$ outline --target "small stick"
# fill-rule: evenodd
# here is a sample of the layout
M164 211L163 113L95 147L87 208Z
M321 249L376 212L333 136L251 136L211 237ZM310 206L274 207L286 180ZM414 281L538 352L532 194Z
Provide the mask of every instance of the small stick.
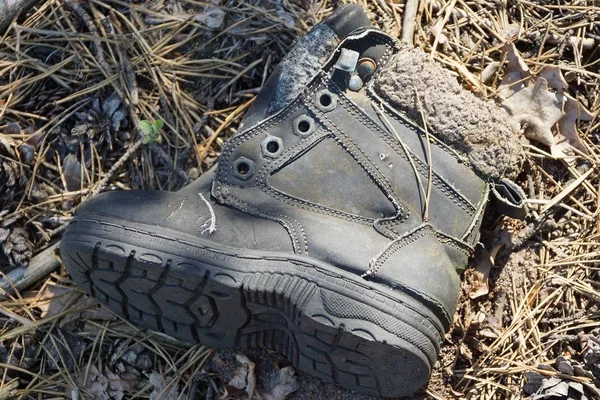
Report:
M401 38L402 41L412 46L414 45L414 33L419 0L407 0L405 5Z
M108 63L107 63L101 41L99 32L97 28L94 24L93 20L87 12L81 5L78 0L68 0L64 3L75 12L84 24L88 29L91 35L94 39L92 40L96 49L96 56L99 64L102 69L108 76L112 75L112 71Z
M60 264L58 259L55 254L57 249L59 248L60 242L58 242L49 247L31 259L28 267L19 267L5 274L0 280L0 299L6 299L9 295L19 291L32 285L45 277L58 268Z
M149 144L150 149L156 153L159 157L166 165L170 169L175 172L186 185L190 180L189 176L181 167L177 166L162 147L154 143Z
M105 187L108 182L121 166L125 164L136 151L142 146L143 142L143 137L140 137L121 157L110 169L108 172L96 186L95 188L88 197L92 197L96 195ZM139 126L139 122L135 126Z

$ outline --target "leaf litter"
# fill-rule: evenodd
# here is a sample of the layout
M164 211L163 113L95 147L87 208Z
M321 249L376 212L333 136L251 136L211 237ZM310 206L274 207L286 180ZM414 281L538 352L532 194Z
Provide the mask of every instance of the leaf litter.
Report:
M548 146L553 156L570 160L569 155L588 152L577 131L577 121L590 121L596 116L588 110L576 99L564 91L569 87L559 67L554 66L544 67L537 75L532 73L513 43L507 42L503 49L503 54L507 61L504 77L499 85L497 94L502 100L502 104L508 112L513 122L513 129L517 131L523 131L526 137Z

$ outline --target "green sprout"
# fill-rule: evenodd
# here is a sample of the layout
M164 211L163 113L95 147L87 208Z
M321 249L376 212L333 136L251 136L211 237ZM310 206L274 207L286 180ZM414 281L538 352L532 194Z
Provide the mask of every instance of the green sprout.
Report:
M160 142L160 131L164 126L164 122L161 118L153 122L148 120L140 120L140 129L144 135L143 144L147 144L151 143Z

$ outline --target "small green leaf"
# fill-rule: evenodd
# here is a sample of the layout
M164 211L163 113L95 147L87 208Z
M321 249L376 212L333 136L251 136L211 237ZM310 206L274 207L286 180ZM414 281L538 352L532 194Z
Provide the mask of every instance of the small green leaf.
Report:
M148 144L152 142L153 142L154 139L149 135L145 135L147 136L144 136L143 140L143 144Z
M140 129L144 134L148 135L152 135L156 130L156 128L153 123L147 120L141 120L139 124L140 128Z
M154 124L157 129L159 130L163 128L165 124L163 120L161 119L157 119L159 120L155 120Z

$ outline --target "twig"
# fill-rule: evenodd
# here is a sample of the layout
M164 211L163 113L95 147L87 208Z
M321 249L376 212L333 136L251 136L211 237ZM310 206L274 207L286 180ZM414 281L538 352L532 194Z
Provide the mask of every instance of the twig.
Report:
M108 75L112 75L112 71L106 60L103 48L101 43L100 36L99 32L92 19L85 9L81 5L78 0L68 0L64 3L75 12L87 28L89 31L93 39L92 40L96 49L96 57L99 64L103 71Z
M60 241L49 247L34 257L30 262L28 267L20 267L12 270L0 278L0 299L6 299L9 295L22 290L28 287L42 279L58 268L60 264L58 259L55 254L59 247Z
M541 213L545 212L554 206L558 204L580 185L588 178L590 174L596 170L595 168L590 168L589 170L574 181L566 188L542 208Z
M407 0L405 5L401 38L402 41L412 46L414 45L414 33L419 0Z
M433 59L436 52L437 47L443 28L446 24L456 4L456 0L451 0L451 2L447 8L444 16L443 21L440 27L439 32L436 36L433 43L430 55L430 58Z
M154 143L148 145L152 151L154 151L167 166L170 169L176 173L184 183L188 183L190 180L189 176L183 169L176 165L174 163L164 149L160 146Z
M142 146L143 142L143 137L141 137L130 147L110 169L108 172L96 186L87 198L92 197L98 194L106 185L120 167L125 164L136 151ZM137 124L139 127L139 119Z

